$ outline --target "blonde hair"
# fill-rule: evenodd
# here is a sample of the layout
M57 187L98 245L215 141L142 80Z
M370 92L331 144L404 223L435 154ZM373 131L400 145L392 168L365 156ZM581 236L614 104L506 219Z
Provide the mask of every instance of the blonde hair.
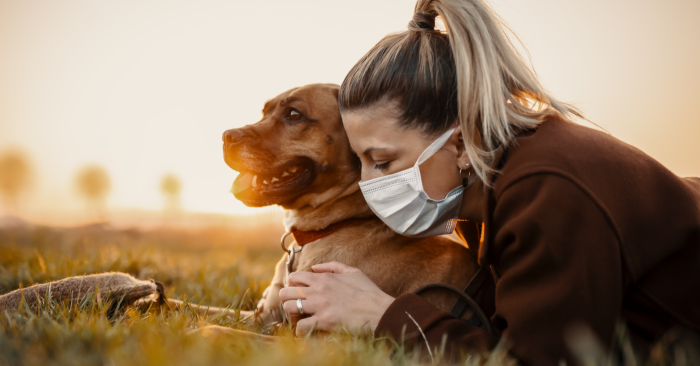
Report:
M534 129L549 115L568 120L572 115L582 117L576 109L555 99L544 90L535 74L517 51L505 32L507 28L489 6L480 0L418 0L413 18L408 25L408 30L386 36L355 64L342 83L339 94L339 105L341 112L365 108L379 102L389 100L398 106L402 126L419 128L429 134L442 133L459 121L464 138L466 152L477 176L487 185L492 163L498 150L512 141L519 131ZM442 18L447 32L434 29L437 16Z

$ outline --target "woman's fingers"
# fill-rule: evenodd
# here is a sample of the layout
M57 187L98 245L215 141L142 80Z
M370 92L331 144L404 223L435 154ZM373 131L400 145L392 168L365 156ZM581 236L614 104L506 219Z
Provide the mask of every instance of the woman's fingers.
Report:
M285 288L282 288L279 293L280 301L284 302L301 298L304 299L309 295L311 288L307 287L289 287Z
M340 274L359 273L363 273L358 269L335 261L312 266L313 272L294 272L289 275L288 280L289 286L302 286L309 287L325 278L328 279L328 275L324 275L324 273Z
M318 280L318 274L310 272L292 272L288 278L288 282L289 286L307 286L305 287L311 286L314 282Z
M282 302L284 311L288 314L293 324L296 320L297 335L301 336L314 330L323 331L334 331L342 327L352 332L362 333L374 331L383 313L395 299L385 293L360 270L337 262L330 262L311 267L317 273L307 272L296 272L291 274L289 278L290 287L281 289L279 295ZM301 303L304 315L300 315L297 305L297 299L302 299Z
M283 308L286 313L293 316L303 315L299 312L298 305L298 299L296 300L290 300L283 303ZM306 315L311 315L316 313L317 309L313 300L305 299L301 299L302 304L302 309Z
M333 273L340 274L349 273L353 273L362 272L358 269L339 262L334 261L326 263L319 264L312 266L312 270L317 273Z

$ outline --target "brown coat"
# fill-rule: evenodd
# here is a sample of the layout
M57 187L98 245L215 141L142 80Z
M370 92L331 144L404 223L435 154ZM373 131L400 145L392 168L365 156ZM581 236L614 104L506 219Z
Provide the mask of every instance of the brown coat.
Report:
M562 358L574 363L565 344L565 334L572 324L585 322L606 345L611 343L617 319L624 320L637 345L647 346L672 327L679 325L700 332L700 179L679 177L643 152L604 133L571 123L551 119L542 123L537 131L518 138L495 162L502 170L486 193L484 212L484 235L479 247L479 261L482 266L490 265L498 275L492 321L512 345L512 354L527 364L556 365ZM385 313L376 330L376 335L391 334L398 340L405 325L405 340L424 342L406 313L412 314L432 347L439 346L445 333L448 337L448 345L460 349L483 350L492 348L498 340L483 331L434 308L414 295L404 295L396 300ZM462 223L460 229L464 232L473 223Z

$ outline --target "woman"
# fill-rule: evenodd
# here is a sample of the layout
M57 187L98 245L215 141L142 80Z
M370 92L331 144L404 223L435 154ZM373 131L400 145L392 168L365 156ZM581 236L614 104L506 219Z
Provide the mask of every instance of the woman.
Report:
M340 88L339 104L351 146L362 163L361 188L369 206L391 228L410 237L448 233L458 219L457 233L469 237L471 228L483 227L480 241L469 240L469 246L478 247L480 265L491 267L495 282L495 308L489 310L492 322L512 346L511 353L527 364L557 365L561 359L572 360L565 344L566 333L579 323L588 326L606 345L612 341L616 320L623 319L638 346L647 347L669 329L678 326L700 331L700 300L696 293L700 286L700 179L678 177L642 152L606 134L569 122L578 112L547 93L511 45L495 15L481 0L419 0L407 31L386 36L353 67ZM481 351L493 347L498 338L435 308L414 294L391 299L358 270L336 262L314 266L315 273L292 273L289 287L279 292L287 312L294 315L302 311L311 316L298 322L297 333L345 328L356 332L371 331L415 344L439 347L445 334L448 348ZM445 22L446 34L434 29L437 15Z

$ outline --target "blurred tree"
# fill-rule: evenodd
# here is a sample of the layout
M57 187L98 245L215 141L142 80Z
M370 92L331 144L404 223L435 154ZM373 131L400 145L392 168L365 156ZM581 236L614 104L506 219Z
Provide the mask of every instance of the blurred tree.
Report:
M76 177L76 185L79 192L87 201L88 204L101 221L106 219L105 210L106 198L111 188L110 178L106 170L100 166L92 165L84 168L79 171Z
M180 208L180 204L181 182L178 177L172 174L167 174L162 178L160 188L165 198L165 211L179 211L181 207Z
M10 212L15 213L17 209L19 197L29 187L30 173L31 171L29 161L23 153L17 150L12 150L5 153L0 156L0 195L5 206L7 206Z

